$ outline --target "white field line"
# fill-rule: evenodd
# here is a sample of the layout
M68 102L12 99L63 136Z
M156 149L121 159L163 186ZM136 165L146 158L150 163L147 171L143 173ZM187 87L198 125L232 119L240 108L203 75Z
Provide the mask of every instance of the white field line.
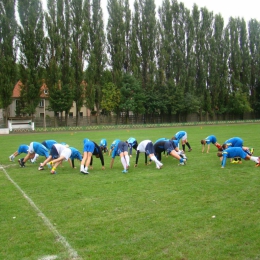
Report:
M45 224L50 230L58 239L58 240L65 248L68 252L71 260L80 260L81 258L79 257L77 252L71 246L67 241L58 231L50 221L44 214L36 205L31 198L26 195L26 194L20 187L9 175L5 169L2 165L0 165L0 169L5 173L5 175L10 182L20 191L23 196L37 213L42 219Z

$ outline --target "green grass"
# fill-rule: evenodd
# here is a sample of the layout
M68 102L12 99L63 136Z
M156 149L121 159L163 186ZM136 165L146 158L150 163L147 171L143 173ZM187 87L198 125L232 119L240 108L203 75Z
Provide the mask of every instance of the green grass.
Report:
M217 149L211 145L210 154L201 153L200 140L211 134L215 134L220 144L232 136L238 136L244 139L244 145L255 148L255 156L260 155L260 126L256 124L243 125L201 126L181 128L165 128L84 132L70 132L35 134L13 134L0 136L1 147L0 162L2 166L9 166L0 171L0 245L0 259L9 260L26 259L40 259L46 256L57 256L57 259L73 259L73 252L78 254L78 259L121 259L125 260L148 259L204 260L213 259L219 260L228 259L260 259L259 243L260 239L260 200L259 196L260 184L259 179L260 171L252 161L245 161L240 165L227 163L225 169L221 169L219 159L216 155ZM171 157L163 157L164 168L158 171L153 164L144 166L144 154L140 155L138 167L134 169L135 155L131 159L131 166L128 174L122 174L122 164L117 156L112 170L109 167L111 157L105 156L105 171L101 170L100 159L94 159L94 168L87 177L79 173L79 163L76 162L77 169L71 169L66 161L58 170L58 174L50 175L49 170L37 171L38 163L45 159L40 157L36 165L28 162L25 168L20 168L16 161L23 156L16 157L15 163L8 162L8 156L16 150L20 144L51 139L67 143L81 151L83 138L88 138L99 143L101 138L107 138L109 146L116 137L124 141L132 135L139 141L150 139L154 141L161 137L170 137L179 130L187 131L189 141L193 149L192 153L187 153L188 161L186 166L178 166L178 161ZM46 220L50 222L50 226L45 224Z

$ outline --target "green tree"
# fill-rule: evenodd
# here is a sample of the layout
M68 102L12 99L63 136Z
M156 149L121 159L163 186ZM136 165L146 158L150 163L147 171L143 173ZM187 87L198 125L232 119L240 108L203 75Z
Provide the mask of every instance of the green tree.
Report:
M134 48L138 48L138 51L134 54L132 51L132 55L136 55L135 59L140 60L141 69L141 73L142 87L145 89L149 88L153 88L154 84L155 70L156 69L155 54L157 34L157 24L155 12L155 5L154 0L136 0L134 4L134 8L135 12L133 22L133 30L135 30L134 34L137 38L137 42ZM138 66L138 64L135 65Z
M106 63L107 58L106 57L105 49L106 41L105 37L103 19L103 15L102 10L100 4L100 0L93 0L92 5L92 9L90 23L90 50L89 54L88 67L86 72L86 76L88 85L88 90L86 93L86 103L91 110L95 109L94 108L92 100L90 100L94 98L94 103L96 107L97 113L99 115L100 108L100 104L102 99L101 84L101 80Z
M68 11L70 16L69 18L71 22L71 34L72 38L71 53L71 63L73 70L74 100L76 104L76 125L78 125L79 117L79 113L84 104L85 96L85 84L83 84L84 76L84 68L87 57L89 53L89 42L90 20L90 0L70 0L70 7Z
M111 82L109 82L104 85L102 89L102 97L101 106L104 111L109 114L111 114L111 112L114 112L118 114L119 110L120 100L120 92L115 84Z
M8 108L12 101L11 96L12 98L12 92L17 79L16 53L16 43L15 41L17 26L15 18L15 2L6 0L2 0L0 6L0 65L1 69L0 72L0 106L4 111L4 117L5 125L7 125L7 119L9 115L9 111Z
M250 102L256 113L258 116L260 113L260 74L258 73L260 70L260 22L254 19L253 19L249 21L248 31L249 30L248 34L249 36L249 45L251 60L250 71L251 69L250 87Z
M137 80L133 76L129 74L125 74L123 77L122 81L122 85L120 89L121 95L119 108L121 112L124 112L126 117L126 123L128 122L129 114L130 111L134 113L135 117L136 116L145 112L145 106L144 108L145 99L145 95L142 88L141 83Z
M108 42L107 49L109 56L109 64L112 68L113 81L118 85L121 81L123 72L128 69L128 62L129 64L128 57L129 49L130 19L130 14L129 1L127 0L124 2L121 0L108 0L108 15L109 13L107 28L107 40Z
M231 18L229 22L230 38L230 50L231 50L229 62L230 72L230 95L228 104L229 112L242 115L245 112L251 111L248 108L249 103L248 101L249 87L248 87L250 79L249 64L250 64L249 59L247 36L246 37L247 33L245 29L245 24L244 20L237 19ZM247 102L239 107L233 105L239 102L245 102L247 99ZM236 112L233 107L237 107L238 109ZM244 112L239 108L244 107Z
M20 23L19 26L19 35L20 49L20 73L22 84L21 96L25 105L23 112L29 114L33 117L35 110L39 103L40 99L41 90L42 82L43 64L45 56L46 50L45 46L44 29L43 14L42 5L40 0L28 1L24 1L20 0L18 3L18 11Z

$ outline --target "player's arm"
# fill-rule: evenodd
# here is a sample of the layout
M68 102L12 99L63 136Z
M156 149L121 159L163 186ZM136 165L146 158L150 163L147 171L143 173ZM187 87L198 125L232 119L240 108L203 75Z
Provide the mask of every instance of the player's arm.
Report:
M99 149L99 156L102 166L102 170L104 170L105 169L104 164L104 157L101 149Z
M224 153L221 164L221 168L224 168L226 164L226 161L227 157Z
M136 160L134 167L137 167L139 156L140 151L138 150L137 149Z
M210 144L207 144L207 153L209 153L210 149Z
M112 170L114 162L114 158L112 158L110 163L110 167Z

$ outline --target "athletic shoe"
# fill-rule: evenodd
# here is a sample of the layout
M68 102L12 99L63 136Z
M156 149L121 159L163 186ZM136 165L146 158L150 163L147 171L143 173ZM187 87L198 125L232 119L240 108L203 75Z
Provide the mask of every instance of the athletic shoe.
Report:
M127 170L123 170L122 173L128 173L128 171Z
M40 170L44 170L44 166L43 168L42 163L40 163L40 165L38 169L40 172Z
M181 166L185 166L185 163L183 162L181 162L177 165Z
M48 162L50 163L47 163L48 168L51 169L52 169L52 162Z
M254 148L251 148L250 151L250 152L252 156L254 152Z
M89 174L89 171L88 173L85 169L80 171L82 174Z
M9 161L14 162L14 158L16 158L12 155L10 156L9 157Z
M51 173L52 174L56 174L56 171L55 170L51 170L50 174Z
M158 162L157 166L156 164L156 168L161 169L163 165L161 162Z
M232 160L231 163L234 164L236 164L240 162L237 160Z
M192 151L192 148L191 148L187 151L190 152Z
M18 162L20 165L20 167L25 167L25 163L23 161L24 158L22 158L18 160Z

